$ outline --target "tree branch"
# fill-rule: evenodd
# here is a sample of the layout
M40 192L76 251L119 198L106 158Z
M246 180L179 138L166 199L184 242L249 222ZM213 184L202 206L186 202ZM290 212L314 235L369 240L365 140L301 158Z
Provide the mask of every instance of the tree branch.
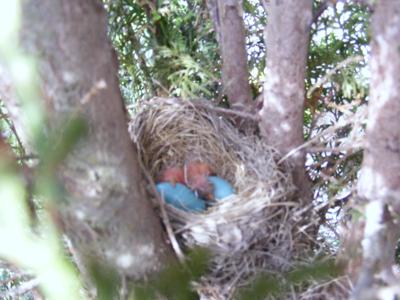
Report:
M266 61L266 80L264 88L264 98L263 107L259 113L261 118L260 127L261 132L267 143L277 148L286 159L291 152L289 161L294 167L293 177L298 190L298 198L311 202L310 184L305 173L305 156L303 152L293 154L292 150L297 148L304 143L303 130L303 121L305 88L304 83L309 42L309 34L308 25L312 18L312 0L304 0L299 2L286 0L266 2L268 21L265 38L268 49Z
M50 128L56 128L64 120L79 111L85 119L89 128L88 133L80 142L59 169L59 177L63 180L67 193L65 205L60 207L65 229L75 249L80 256L84 266L92 262L94 256L99 261L117 269L120 274L136 279L141 279L153 274L163 268L164 264L174 257L172 250L166 243L160 220L156 215L150 201L146 201L145 184L140 168L136 151L130 139L126 124L126 114L117 79L118 69L116 57L107 38L106 15L100 1L60 0L43 0L39 6L34 0L24 2L22 19L24 23L21 39L24 48L37 58L41 78L43 83L42 90L47 103Z
M245 34L243 18L243 12L242 1L236 0L208 0L207 3L211 18L212 18L218 41L222 60L222 70L223 92L228 98L231 107L249 112L255 111L254 103L252 99L247 62L247 56L245 40Z

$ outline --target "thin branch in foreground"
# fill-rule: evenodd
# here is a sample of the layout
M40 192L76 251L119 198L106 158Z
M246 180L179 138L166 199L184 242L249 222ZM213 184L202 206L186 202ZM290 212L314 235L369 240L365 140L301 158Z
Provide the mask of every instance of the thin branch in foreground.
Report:
M353 131L348 135L354 139L351 147L341 147L346 151L353 150L355 151L360 149L357 148L362 148L363 146L362 142L358 142L355 140L356 136L353 134L354 128L358 128L362 126L362 121L366 119L367 111L359 108L359 110L354 113L346 115L343 119L325 129L317 134L309 140L295 148L290 151L278 161L278 165L285 161L292 156L296 154L301 151L307 151L311 148L312 152L319 152L315 150L327 151L331 151L333 152L335 148L330 149L323 147L316 147L320 138L325 137L330 135L332 137L335 132L340 129L349 125L353 125Z
M21 149L21 153L23 157L24 156L26 155L24 146L19 136L13 123L10 119L8 115L9 114L4 113L0 107L0 118L4 120L7 124L11 130L16 139L19 149Z
M38 159L40 158L36 155L33 154L29 155L25 155L16 157L16 158L18 161L22 161L33 160Z
M143 161L141 157L141 153L139 147L137 147L137 151L139 164L147 180L150 184L151 188L157 199L159 204L162 219L169 239L172 247L180 263L184 263L185 257L172 228L171 223L165 208L165 204L164 200L159 194L157 190L156 185L151 175L148 171L143 164Z

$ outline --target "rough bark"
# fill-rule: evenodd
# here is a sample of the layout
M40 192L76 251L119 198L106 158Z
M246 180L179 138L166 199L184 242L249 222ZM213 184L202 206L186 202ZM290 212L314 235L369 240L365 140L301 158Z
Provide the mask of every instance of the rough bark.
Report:
M371 64L371 88L367 129L363 163L358 184L358 194L360 199L365 205L365 224L361 243L362 257L362 263L358 270L349 270L353 273L359 273L354 295L354 299L381 299L377 287L382 284L387 285L386 292L390 292L394 300L393 292L399 293L399 287L390 290L391 284L399 283L393 272L396 245L399 238L400 192L400 97L400 6L394 1L377 1L372 19Z
M305 88L304 84L309 41L309 25L312 18L312 0L299 1L293 0L272 0L265 4L268 15L268 22L265 33L267 53L266 64L266 82L264 88L264 100L263 107L260 113L260 129L263 136L270 145L275 146L283 156L304 142L303 129L303 121ZM305 157L304 152L298 152L287 159L294 167L293 177L298 190L298 195L300 199L311 201L310 186L304 169Z
M142 278L160 269L168 258L172 257L171 252L164 239L160 222L146 198L136 152L127 132L126 117L117 79L117 61L106 34L106 16L100 1L92 0L43 0L39 1L24 1L23 10L23 27L21 40L28 53L36 56L43 85L42 89L49 113L49 126L53 128L69 115L79 112L83 114L89 126L89 132L74 150L60 170L60 175L69 193L67 203L61 208L65 229L78 252L84 258L95 258L117 268L120 273L135 278Z
M223 92L227 97L232 108L237 109L250 111L254 110L249 81L249 75L247 63L247 57L244 26L242 1L238 0L208 0L207 3L210 14L212 18L218 41L222 60L222 72Z

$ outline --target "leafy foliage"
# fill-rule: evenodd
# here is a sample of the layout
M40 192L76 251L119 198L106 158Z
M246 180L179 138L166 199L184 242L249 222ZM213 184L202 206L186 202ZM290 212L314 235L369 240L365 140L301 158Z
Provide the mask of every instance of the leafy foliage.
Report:
M264 41L264 28L266 24L267 17L264 8L261 6L259 1L249 0L243 2L244 8L244 20L246 32L246 46L248 54L248 61L250 77L249 78L253 93L253 97L258 96L261 92L264 79L265 59L266 48Z
M218 92L218 84L220 75L218 66L219 62L218 53L211 22L208 19L208 15L204 1L149 1L135 2L123 0L119 1L104 0L109 16L110 35L113 43L117 50L120 62L120 78L123 94L128 103L132 103L140 99L163 95L169 95L185 97L201 96L206 97L214 97Z
M367 66L369 51L369 25L370 11L366 8L351 1L344 1L326 9L311 28L311 38L306 83L307 90L314 92L308 94L305 100L306 107L305 114L305 135L307 139L311 139L323 130L341 121L347 112L355 112L360 106L368 101L368 80L369 74ZM328 206L344 205L340 200L351 193L358 176L363 153L343 150L339 150L351 131L351 127L348 126L336 132L334 137L322 142L323 150L309 153L309 173L314 183L315 191L315 198L327 202ZM314 6L316 11L324 1L315 1Z
M255 280L252 283L249 287L243 288L238 291L236 298L240 300L253 299L265 299L269 297L285 298L283 294L290 292L290 287L295 286L307 285L311 282L316 281L322 282L329 278L333 278L339 274L339 270L332 259L325 259L319 258L314 261L308 263L294 268L286 274L280 274L278 277L270 274L262 274Z
M197 299L197 295L193 290L191 286L192 282L199 279L204 274L207 269L207 267L209 252L203 249L194 249L188 255L184 267L179 263L174 263L169 266L154 279L147 283L135 286L133 290L132 299L144 300L149 299L156 299L158 294L170 299L185 300Z

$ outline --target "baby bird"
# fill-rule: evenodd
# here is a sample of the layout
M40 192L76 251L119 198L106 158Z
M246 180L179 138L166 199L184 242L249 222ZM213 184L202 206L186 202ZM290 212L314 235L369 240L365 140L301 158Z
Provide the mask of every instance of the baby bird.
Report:
M156 184L157 190L167 203L179 209L190 212L203 212L206 208L205 202L197 197L196 197L195 193L186 186L177 182L173 187L172 183L166 182Z
M176 183L186 184L185 183L184 171L183 168L177 167L171 167L164 169L161 173L158 179L158 182L168 182L172 184L174 187Z
M212 182L213 188L213 195L216 201L221 200L222 200L234 194L235 192L233 187L229 182L224 179L220 177L214 176L209 176L208 179L211 184Z
M212 168L206 163L198 161L194 161L184 165L184 177L186 185L196 193L200 197L207 200L214 200L213 193L213 185L209 182L208 178L213 172Z

